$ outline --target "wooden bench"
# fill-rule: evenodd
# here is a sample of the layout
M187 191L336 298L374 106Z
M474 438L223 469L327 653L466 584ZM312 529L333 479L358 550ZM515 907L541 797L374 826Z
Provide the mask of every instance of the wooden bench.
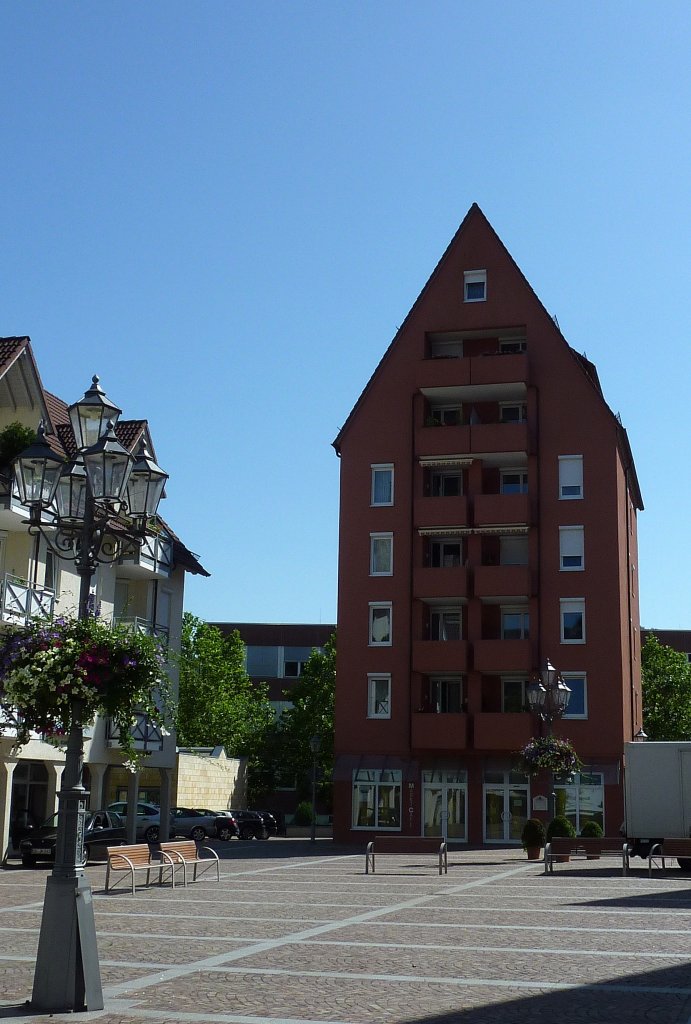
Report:
M623 876L628 875L630 850L629 844L619 836L614 837L577 837L573 838L563 837L555 837L545 845L544 856L544 873L553 872L553 865L555 861L559 862L558 858L568 856L583 857L592 859L607 856L616 856L621 859Z
M654 865L665 871L666 869L665 859L670 859L689 860L691 863L691 839L671 838L673 839L665 839L651 847L648 857L648 861L649 877L652 877L652 871ZM685 870L687 865L681 865Z
M135 872L147 870L146 885L150 885L150 875L152 870L159 872L159 884L162 883L163 868L161 859L152 852L148 844L142 844L107 847L107 865L105 887L105 893L109 890L111 872L130 874L133 896L135 893ZM174 871L171 869L172 883L174 888Z
M220 875L219 858L215 851L207 846L198 846L194 839L186 840L168 841L160 843L161 862L171 866L174 880L175 867L182 866L184 887L187 885L187 868L193 866L193 881L198 880L197 871L199 866L204 865L204 873L215 865L217 881L220 881Z
M365 874L376 872L375 854L416 854L421 853L438 855L438 874L448 873L448 862L447 843L437 837L377 835L367 844L366 855Z

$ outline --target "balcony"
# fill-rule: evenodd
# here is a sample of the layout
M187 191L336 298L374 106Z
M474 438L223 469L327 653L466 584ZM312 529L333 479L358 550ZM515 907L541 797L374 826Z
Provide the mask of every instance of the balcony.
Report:
M464 566L447 568L415 567L413 574L413 593L416 598L464 598L468 596L468 573Z
M457 674L465 671L467 667L467 642L463 640L419 640L413 642L412 661L412 671L422 675Z
M475 670L489 674L495 674L506 672L529 673L532 668L532 648L530 640L515 640L487 639L474 642L473 646Z
M487 750L516 751L529 741L535 728L535 720L533 716L524 712L516 713L476 713L473 718L474 740L474 748L480 750Z
M412 748L419 751L446 751L451 752L465 749L467 745L468 723L468 715L463 713L449 713L415 712L411 715L411 740Z
M525 494L483 494L475 496L474 503L474 522L476 526L485 525L502 525L529 524L529 496Z
M531 574L528 566L516 565L494 565L490 566L477 566L474 570L474 596L481 598L498 597L530 597L532 592L531 583Z
M473 453L512 452L528 453L528 428L526 422L520 422L504 423L489 423L473 424L470 428L469 450Z
M147 535L141 545L134 550L130 549L124 554L119 563L118 576L125 578L138 578L145 577L150 578L151 574L168 579L173 571L173 546L172 539L167 535L162 533L154 535Z
M159 751L163 749L164 736L161 728L153 724L146 714L138 712L135 722L130 729L130 734L134 742L134 750L148 752ZM106 745L111 748L121 748L120 731L112 718L108 718L106 725Z
M526 353L498 353L493 355L486 354L470 358L469 379L471 384L484 386L496 384L508 384L528 381L528 358Z
M422 391L430 388L468 386L471 382L471 360L463 357L432 357L424 360L421 365L419 376L419 386Z
M436 456L464 454L470 452L470 425L438 425L417 427L415 433L415 443L417 456Z
M169 631L167 627L152 622L142 617L135 616L133 617L118 617L114 619L115 623L127 629L131 629L132 631L159 638L166 647L169 639Z
M468 503L465 496L458 496L438 497L427 496L415 498L414 509L415 527L456 527L468 525Z
M40 618L48 620L52 619L55 605L55 594L53 590L33 586L25 580L10 574L5 574L2 580L0 598L0 605L2 621L27 626L32 619Z

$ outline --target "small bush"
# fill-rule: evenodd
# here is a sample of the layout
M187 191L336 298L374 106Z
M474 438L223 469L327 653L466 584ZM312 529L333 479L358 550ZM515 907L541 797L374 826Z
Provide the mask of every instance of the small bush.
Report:
M599 823L594 820L588 820L583 826L580 833L581 837L599 838L603 836L603 830Z
M548 823L546 833L546 837L548 841L555 837L576 838L576 831L570 820L565 817L558 816Z
M527 820L523 828L521 836L522 844L525 849L537 847L543 847L545 842L545 828L541 820L534 818Z
M293 824L297 826L304 826L311 825L313 820L313 815L311 803L307 801L303 801L297 805L293 818Z

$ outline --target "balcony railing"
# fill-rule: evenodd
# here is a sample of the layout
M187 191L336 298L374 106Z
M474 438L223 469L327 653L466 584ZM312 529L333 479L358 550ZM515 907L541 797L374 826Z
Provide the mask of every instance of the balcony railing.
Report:
M152 621L140 616L135 616L131 617L118 617L114 619L115 623L133 631L147 635L154 636L160 639L164 645L168 645L169 635L169 631L167 627L152 622Z
M129 551L123 555L122 563L142 566L161 576L169 577L173 569L173 542L166 534L146 535L141 545L136 551Z
M154 724L146 714L138 712L135 723L130 727L130 734L134 742L134 750L147 752L163 750L163 733L160 727ZM117 748L121 746L119 729L112 718L108 718L106 725L106 740L108 747Z
M27 581L11 574L5 574L2 580L0 599L0 608L3 621L24 625L28 625L31 620L37 618L52 619L56 599L54 590L34 586Z

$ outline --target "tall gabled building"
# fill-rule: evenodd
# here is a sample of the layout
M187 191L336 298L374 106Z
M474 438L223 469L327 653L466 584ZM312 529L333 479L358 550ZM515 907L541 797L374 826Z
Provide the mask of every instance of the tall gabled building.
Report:
M570 347L477 205L473 205L371 378L334 443L341 460L341 480L334 835L337 840L362 842L373 830L447 836L450 842L518 843L525 818L545 815L546 778L530 779L517 770L515 753L544 727L526 708L527 681L549 658L573 691L565 718L554 724L554 733L572 740L585 767L569 784L557 783L560 802L578 828L591 816L615 833L623 820L622 746L641 726L636 514L643 506L626 431L605 402L594 365Z

